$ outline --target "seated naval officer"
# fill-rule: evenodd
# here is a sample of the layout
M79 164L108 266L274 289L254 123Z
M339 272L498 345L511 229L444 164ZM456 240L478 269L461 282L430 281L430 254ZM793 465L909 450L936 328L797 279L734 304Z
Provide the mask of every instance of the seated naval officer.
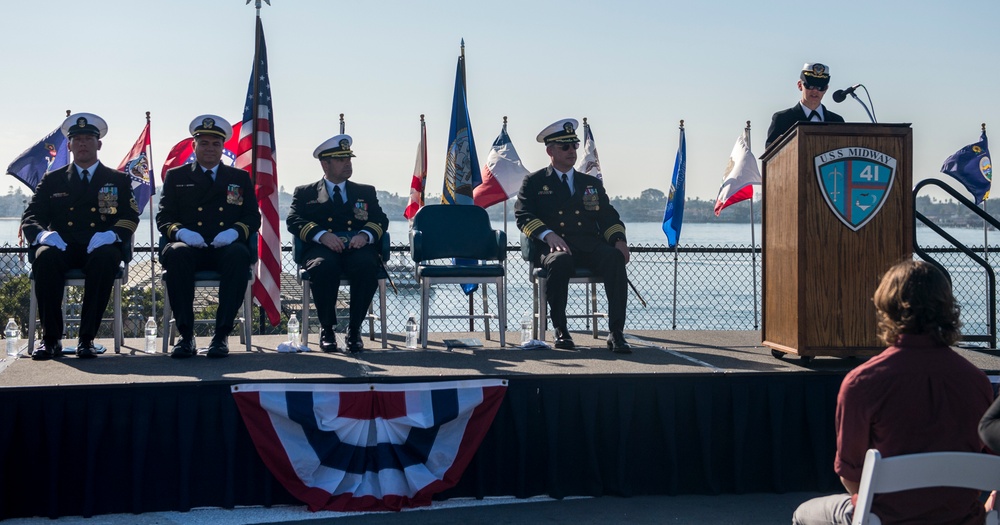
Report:
M351 149L353 141L349 135L336 135L315 148L313 155L318 160L325 176L317 182L297 187L286 222L289 232L304 242L303 265L309 272L314 292L313 296L321 328L320 347L325 352L338 351L334 330L337 324L336 305L341 277L346 274L350 281L350 311L347 329L347 351L358 352L364 348L359 330L378 287L377 272L382 263L378 245L388 226L388 219L379 204L374 186L349 181L353 173L352 159L355 155Z
M624 226L617 211L612 207L601 179L573 170L580 141L576 134L578 124L575 119L564 119L550 125L538 134L537 141L545 144L551 165L526 176L519 191L515 211L517 227L533 242L538 243L542 254L540 265L548 271L548 298L556 348L571 349L575 347L567 328L566 309L569 280L576 266L586 267L603 278L609 306L609 337L606 345L615 353L632 353L623 335L627 296L627 279L625 267L630 257Z
M166 273L165 281L177 328L181 338L172 350L171 357L180 358L193 357L197 352L193 331L194 273L199 270L215 270L221 274L214 335L207 353L208 357L216 358L228 355L228 336L232 332L236 315L242 303L247 284L247 272L252 258L249 246L250 235L257 235L261 220L254 188L246 171L228 166L221 162L225 142L232 134L230 123L215 115L201 115L192 121L188 129L193 137L194 162L169 170L164 179L156 220L159 231L169 242L161 253L161 262Z
M819 63L805 63L801 72L797 85L801 95L800 101L793 107L773 114L765 143L765 148L793 126L797 122L803 121L820 122L844 122L843 117L829 110L822 104L822 100L828 88L830 79L830 71L828 67Z
M33 272L42 330L41 345L32 352L32 360L42 360L62 356L63 317L62 308L66 271L81 268L86 275L76 355L81 358L97 357L94 341L111 294L116 273L123 258L124 248L131 239L138 225L138 207L132 193L131 182L126 174L103 165L97 158L108 126L99 116L88 113L77 113L68 117L61 127L74 161L67 166L47 173L43 176L22 216L21 228L34 253Z

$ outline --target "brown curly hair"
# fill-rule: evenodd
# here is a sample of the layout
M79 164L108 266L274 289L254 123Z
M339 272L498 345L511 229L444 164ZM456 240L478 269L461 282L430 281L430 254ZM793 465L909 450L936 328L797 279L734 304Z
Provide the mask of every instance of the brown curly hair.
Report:
M934 265L923 261L906 260L896 264L885 273L872 299L877 310L879 338L887 345L895 345L900 334L929 335L937 343L950 346L960 339L960 307L953 296L951 283L946 275Z

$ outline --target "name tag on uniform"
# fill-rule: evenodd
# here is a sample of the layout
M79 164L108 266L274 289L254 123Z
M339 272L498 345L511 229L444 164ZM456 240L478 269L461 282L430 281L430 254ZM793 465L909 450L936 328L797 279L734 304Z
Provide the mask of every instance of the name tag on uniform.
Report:
M237 184L229 184L227 188L227 204L239 205L243 205L243 190L241 186Z

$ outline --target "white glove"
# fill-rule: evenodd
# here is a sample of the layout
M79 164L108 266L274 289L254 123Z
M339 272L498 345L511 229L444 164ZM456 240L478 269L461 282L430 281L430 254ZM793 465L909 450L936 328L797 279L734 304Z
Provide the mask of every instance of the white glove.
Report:
M87 253L92 253L95 249L105 245L112 244L117 241L117 235L112 231L106 231L102 232L98 232L94 234L88 245Z
M178 240L192 247L201 248L207 247L204 238L198 233L185 228L178 231L176 236Z
M38 236L37 241L40 244L51 246L56 248L61 251L65 251L67 247L66 243L56 231L44 231Z
M238 237L238 233L233 229L229 229L219 232L211 243L213 247L220 248L228 245L234 242Z

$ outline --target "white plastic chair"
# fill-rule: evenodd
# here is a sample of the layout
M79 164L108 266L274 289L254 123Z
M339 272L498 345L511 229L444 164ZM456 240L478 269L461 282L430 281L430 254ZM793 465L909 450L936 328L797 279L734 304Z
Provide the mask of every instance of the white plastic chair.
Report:
M954 487L984 490L1000 490L1000 457L986 454L962 452L935 452L912 454L883 458L877 449L869 449L866 454L857 502L853 516L852 525L881 525L881 520L870 511L874 494L889 493L928 487ZM998 510L987 513L986 525L999 525Z

